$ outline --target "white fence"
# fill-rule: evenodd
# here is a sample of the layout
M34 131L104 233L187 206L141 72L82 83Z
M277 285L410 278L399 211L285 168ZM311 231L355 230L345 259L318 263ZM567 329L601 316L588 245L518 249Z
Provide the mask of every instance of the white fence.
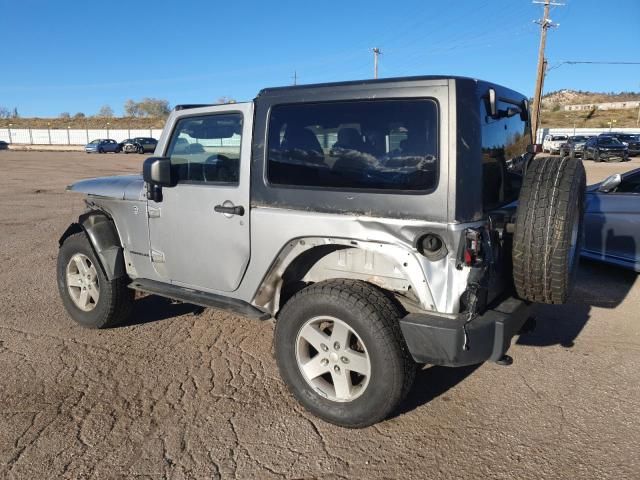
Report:
M110 138L119 142L129 138L140 137L152 137L158 139L163 129L26 129L0 128L0 142L5 142L11 144L52 145L84 145L95 139L106 138Z
M110 138L119 142L129 138L140 137L151 137L159 139L163 129L26 129L0 128L0 142L33 145L84 145L95 139L104 138ZM543 128L538 130L536 143L541 143L546 134L571 135L596 135L610 131L609 128ZM640 128L613 128L614 131L635 134L640 134Z

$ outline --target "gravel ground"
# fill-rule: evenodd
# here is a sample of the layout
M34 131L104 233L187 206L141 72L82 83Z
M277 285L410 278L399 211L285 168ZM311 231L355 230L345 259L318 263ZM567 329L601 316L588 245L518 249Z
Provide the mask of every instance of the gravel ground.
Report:
M140 171L142 156L2 151L0 155L0 287L0 477L13 478L336 478L640 478L640 315L640 283L634 273L586 262L581 263L578 286L569 305L539 308L537 331L515 340L510 353L516 361L508 368L489 363L471 368L426 367L420 371L411 394L395 417L365 430L351 431L328 425L301 410L281 383L272 354L272 324L209 309L202 312L189 305L177 305L156 297L139 298L130 324L113 330L95 331L78 328L66 315L56 293L55 270L58 237L82 208L77 195L63 193L66 184L83 177ZM640 166L640 158L625 164L586 164L591 183L613 172Z

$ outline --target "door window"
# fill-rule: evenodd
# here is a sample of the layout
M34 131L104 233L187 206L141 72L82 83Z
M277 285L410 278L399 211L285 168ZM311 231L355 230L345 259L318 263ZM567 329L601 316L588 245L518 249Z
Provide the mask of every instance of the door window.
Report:
M179 183L197 183L238 184L239 175L243 116L239 113L230 113L188 117L180 119L177 123L172 135L167 152Z

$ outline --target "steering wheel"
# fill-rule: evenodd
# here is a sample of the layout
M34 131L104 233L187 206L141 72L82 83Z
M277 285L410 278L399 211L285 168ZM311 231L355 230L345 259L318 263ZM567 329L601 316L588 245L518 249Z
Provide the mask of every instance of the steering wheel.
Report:
M203 173L204 181L213 182L228 181L231 176L228 164L230 160L227 156L219 154L213 154L206 158L203 164Z

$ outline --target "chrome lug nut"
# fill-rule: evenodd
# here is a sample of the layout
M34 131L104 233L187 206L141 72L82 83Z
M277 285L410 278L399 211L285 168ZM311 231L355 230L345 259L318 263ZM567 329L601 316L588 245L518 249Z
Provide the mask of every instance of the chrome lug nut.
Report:
M322 344L321 345L321 349L326 352L327 351L330 349L326 346L328 345Z
M327 366L329 362L329 360L325 358L324 357L321 361L321 365L323 366Z
M341 358L342 363L346 364L349 363L349 359L347 357L343 356Z
M333 346L335 350L339 350L340 348L340 343L338 342L334 342L334 345Z
M340 367L337 365L335 365L334 368L334 372L336 373L340 373Z

